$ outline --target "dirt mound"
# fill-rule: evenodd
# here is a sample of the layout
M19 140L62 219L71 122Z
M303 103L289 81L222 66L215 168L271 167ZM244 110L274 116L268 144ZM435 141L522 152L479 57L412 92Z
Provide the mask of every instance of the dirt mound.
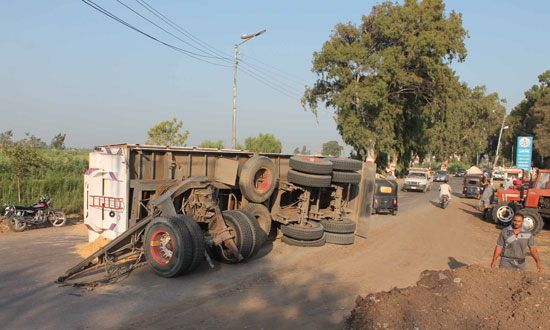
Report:
M453 270L439 271L423 271L415 286L402 289L396 288L389 291L356 298L356 306L347 319L345 329L519 329L550 329L550 276L546 274L495 269L494 270L474 265Z
M108 239L107 239L102 236L99 236L95 241L78 245L76 247L75 246L76 250L75 252L84 258L86 258L99 249L107 244L112 240Z

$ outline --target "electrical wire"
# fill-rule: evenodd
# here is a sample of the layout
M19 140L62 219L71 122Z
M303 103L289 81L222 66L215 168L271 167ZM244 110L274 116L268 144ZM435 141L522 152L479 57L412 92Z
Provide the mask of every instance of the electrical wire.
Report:
M155 26L168 34L189 46L204 53L205 52L201 49L182 39L170 32L165 29L149 19L126 4L119 0L115 0L119 3L137 15ZM217 56L205 55L189 52L194 55L207 58L218 59L226 60L230 60L232 59Z
M89 6L105 15L110 18L131 29L159 43L174 50L193 58L203 62L218 66L225 67L232 67L229 65L225 65L205 60L197 56L193 53L181 48L175 46L161 40L141 30L127 22L121 19L107 10L103 8L91 0L80 0Z

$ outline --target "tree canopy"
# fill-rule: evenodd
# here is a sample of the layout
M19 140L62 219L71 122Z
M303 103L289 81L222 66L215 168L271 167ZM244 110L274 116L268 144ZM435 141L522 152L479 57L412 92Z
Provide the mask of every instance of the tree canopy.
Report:
M534 141L533 160L536 166L543 167L545 166L541 157L550 157L550 130L549 126L550 120L550 70L548 70L538 76L539 84L534 85L524 93L525 97L511 112L506 123L510 128L504 139L506 154L511 154L511 149L515 147L517 136L534 136Z
M322 145L322 152L321 150L322 155L340 157L341 154L343 150L343 146L340 146L338 142L336 141L328 141Z
M264 134L260 133L258 137L249 137L245 139L245 149L251 151L255 152L274 153L281 153L282 149L282 144L280 140L276 138L273 134Z
M223 140L214 141L208 140L206 140L202 142L199 145L199 147L204 148L212 148L223 149L224 147Z
M190 132L187 129L183 134L179 133L179 132L183 125L182 121L178 122L176 118L173 118L172 122L171 120L164 121L151 128L147 133L149 137L146 142L146 144L159 145L184 146Z
M66 134L58 133L52 140L50 146L53 149L60 150L65 149L65 142Z
M465 139L463 129L469 130L467 135L471 137L483 130L488 136L492 128L485 125L491 120L489 113L494 113L501 118L504 114L503 106L496 109L489 106L498 96L487 97L483 87L470 90L465 84L461 84L450 65L453 61L463 62L468 54L463 41L468 35L462 24L462 15L452 11L447 15L442 0L405 0L403 5L390 1L374 6L369 16L363 16L361 24L357 26L351 23L336 25L328 41L324 43L322 50L313 54L313 71L319 76L313 86L306 88L301 104L316 113L318 106L334 108L337 127L345 143L353 147L356 153L363 159L370 157L374 159L381 154L386 154L388 158L400 158L406 165L413 155L423 156L431 152L445 158L456 151L455 146ZM485 121L475 123L476 128L471 130L466 122L473 118L481 118Z

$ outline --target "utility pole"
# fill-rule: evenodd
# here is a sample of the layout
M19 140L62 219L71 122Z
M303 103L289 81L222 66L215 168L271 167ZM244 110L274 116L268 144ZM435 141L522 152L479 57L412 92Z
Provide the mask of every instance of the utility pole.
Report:
M500 144L502 133L503 129L508 129L508 126L504 127L504 122L506 117L504 117L502 122L498 140L496 152L495 159L493 165L493 171L496 166L498 161L498 155ZM493 182L493 176L491 176L491 185Z
M232 149L236 149L236 106L237 84L237 76L238 54L238 47L244 43L266 32L266 28L251 35L243 34L240 38L245 40L240 43L234 45L234 75L233 98L233 112L232 133Z

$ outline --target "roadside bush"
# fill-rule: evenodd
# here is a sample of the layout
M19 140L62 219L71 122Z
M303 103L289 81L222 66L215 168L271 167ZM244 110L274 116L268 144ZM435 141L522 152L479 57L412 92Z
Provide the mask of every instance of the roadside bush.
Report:
M81 213L83 205L83 175L88 167L88 151L62 150L37 150L43 160L43 166L33 169L28 177L21 181L21 202L17 202L17 182L10 170L10 165L4 154L0 153L0 201L4 203L8 202L27 206L37 202L40 195L46 195L52 197L55 208L61 209L67 213Z
M452 162L448 163L447 169L449 173L454 174L459 170L466 170L470 167L468 164L461 162Z

